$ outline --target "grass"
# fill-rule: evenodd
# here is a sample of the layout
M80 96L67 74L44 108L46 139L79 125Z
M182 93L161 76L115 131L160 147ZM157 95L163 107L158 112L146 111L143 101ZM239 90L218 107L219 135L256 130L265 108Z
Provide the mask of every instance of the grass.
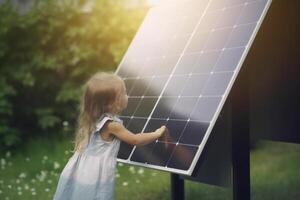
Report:
M261 142L255 151L253 151L251 158L251 168L252 190L251 192L253 199L275 199L273 200L288 199L295 200L300 199L300 193L299 189L300 185L300 144L293 144L274 142Z
M71 155L70 151L73 147L69 139L65 138L60 140L49 138L31 140L23 149L12 152L2 152L0 156L0 200L16 200L20 199L25 200L43 200L52 199L60 173ZM300 145L274 142L260 141L251 154L251 199L260 200L264 200L299 199L300 193L298 189L300 185ZM116 178L116 200L151 200L155 199L166 200L170 199L170 173L134 166L126 165L119 163ZM185 187L186 199L225 200L232 199L231 188L225 188L189 181L185 181Z

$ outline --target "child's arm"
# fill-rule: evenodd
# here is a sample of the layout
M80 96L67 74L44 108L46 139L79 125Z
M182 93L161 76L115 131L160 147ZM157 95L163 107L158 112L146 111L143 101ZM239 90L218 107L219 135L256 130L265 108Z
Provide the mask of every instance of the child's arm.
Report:
M144 145L149 143L157 139L163 135L167 130L166 126L162 126L161 128L155 130L154 132L142 133L135 134L126 129L123 125L117 122L108 122L107 127L110 133L114 135L120 139L121 140L129 144L134 145Z

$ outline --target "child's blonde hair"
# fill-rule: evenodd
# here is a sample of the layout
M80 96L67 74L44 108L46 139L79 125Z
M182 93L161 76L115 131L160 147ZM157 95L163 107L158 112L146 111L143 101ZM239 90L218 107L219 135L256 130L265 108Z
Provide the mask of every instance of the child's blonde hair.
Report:
M120 77L112 72L99 72L94 75L86 82L85 87L84 93L82 97L80 109L80 114L78 120L77 128L75 136L75 143L73 152L77 151L82 151L86 146L90 137L90 135L94 128L96 122L102 114L107 112L110 113L115 114L121 111L122 107L121 102L121 96L126 90L124 82Z

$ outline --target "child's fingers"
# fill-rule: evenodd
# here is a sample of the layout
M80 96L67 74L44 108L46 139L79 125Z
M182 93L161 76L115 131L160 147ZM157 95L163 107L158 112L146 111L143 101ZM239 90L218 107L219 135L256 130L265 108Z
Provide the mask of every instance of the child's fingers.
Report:
M169 131L167 127L165 125L164 128L164 134L168 135L169 133Z
M164 133L167 129L168 128L164 125L160 127L162 128L160 129L163 129Z

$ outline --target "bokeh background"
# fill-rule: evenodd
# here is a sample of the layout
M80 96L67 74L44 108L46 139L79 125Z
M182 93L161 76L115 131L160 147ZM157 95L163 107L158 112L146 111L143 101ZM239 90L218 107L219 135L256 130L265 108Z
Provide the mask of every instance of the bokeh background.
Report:
M59 176L63 168L72 154L75 127L78 114L80 96L82 92L82 85L89 76L98 71L114 71L117 67L149 8L160 1L151 0L46 0L38 1L32 0L6 1L0 0L0 199L6 200L29 199L45 200L53 198ZM253 146L251 153L251 199L262 200L300 199L300 146L295 144L262 141L258 141ZM170 199L170 173L119 163L116 178L117 182L116 193L116 199L143 199L147 200L156 199ZM186 180L186 199L232 199L232 193L231 188L225 188L198 183Z

